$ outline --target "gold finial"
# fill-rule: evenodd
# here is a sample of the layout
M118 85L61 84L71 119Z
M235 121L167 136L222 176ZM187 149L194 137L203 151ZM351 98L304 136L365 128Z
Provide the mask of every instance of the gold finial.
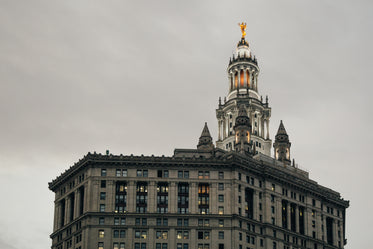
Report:
M238 24L240 26L242 34L242 38L244 39L246 35L246 23L243 22Z

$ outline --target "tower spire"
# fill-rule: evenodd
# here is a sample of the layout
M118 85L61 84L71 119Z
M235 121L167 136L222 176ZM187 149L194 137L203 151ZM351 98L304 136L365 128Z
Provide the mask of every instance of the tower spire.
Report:
M289 137L283 124L282 120L281 119L280 124L277 133L275 137L275 142L273 145L275 151L274 152L274 156L277 160L286 162L290 164L291 163L290 156L290 150L291 144L289 140Z
M214 146L212 142L212 138L209 131L207 124L207 122L206 121L200 137L199 140L197 147L198 150L206 151L210 152L210 151L214 150Z

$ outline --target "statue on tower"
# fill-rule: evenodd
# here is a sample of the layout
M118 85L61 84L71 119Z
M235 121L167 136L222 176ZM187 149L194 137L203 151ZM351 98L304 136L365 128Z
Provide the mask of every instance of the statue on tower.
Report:
M246 25L247 27L246 23L243 22L238 24L240 26L242 34L242 38L244 39L246 35Z

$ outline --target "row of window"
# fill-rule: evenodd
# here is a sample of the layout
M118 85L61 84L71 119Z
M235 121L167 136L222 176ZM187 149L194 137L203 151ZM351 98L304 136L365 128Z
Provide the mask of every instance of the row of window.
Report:
M116 169L116 171L115 176L120 177L127 177L128 173L127 169ZM199 171L198 174L198 179L209 179L210 177L210 172L208 171ZM169 171L167 170L158 170L157 173L157 177L162 178L168 178L169 176ZM139 177L148 177L148 170L146 169L142 170L138 169L136 172L136 176ZM183 178L188 179L189 177L189 171L184 171L180 170L179 172L178 170L178 178ZM101 176L106 177L107 175L107 169L101 169ZM222 171L218 173L218 179L224 179L224 171L223 173Z
M125 249L125 243L121 242L114 242L113 245L113 249ZM169 249L168 244L169 243L156 243L155 249ZM145 249L147 248L147 244L145 243L135 243L134 245L134 249ZM177 243L177 249L189 249L189 244L187 243ZM98 242L98 249L104 249L104 242ZM199 244L198 249L209 249L209 246L207 246L207 247L202 244L201 243L201 248ZM224 249L224 247L221 248Z

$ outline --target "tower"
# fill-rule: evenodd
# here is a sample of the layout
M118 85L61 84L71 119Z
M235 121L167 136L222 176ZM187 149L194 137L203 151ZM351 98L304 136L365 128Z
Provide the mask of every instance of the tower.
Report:
M281 120L277 133L275 137L275 141L273 145L274 149L274 155L275 159L289 163L291 162L290 157L290 150L291 144L289 140L289 137L287 133L283 124L282 120Z
M257 151L263 154L270 156L272 143L269 137L269 121L271 114L271 109L268 104L268 97L263 103L263 98L259 95L258 88L258 82L259 68L256 58L252 56L250 48L248 43L245 39L246 32L245 31L246 25L241 24L242 38L238 43L235 54L230 58L227 70L229 91L223 103L219 99L219 105L216 114L218 121L218 138L216 145L218 148L229 151L234 150L235 138L234 128L236 119L239 114L239 106L243 105L251 123L251 140Z
M238 115L235 121L234 131L235 133L235 151L244 154L249 154L251 151L250 145L251 125L250 120L245 109L244 105L241 105L239 109Z
M207 124L207 122L206 121L203 130L199 139L199 142L197 146L197 150L206 152L210 152L214 150L214 146L212 140L212 138L209 131Z

